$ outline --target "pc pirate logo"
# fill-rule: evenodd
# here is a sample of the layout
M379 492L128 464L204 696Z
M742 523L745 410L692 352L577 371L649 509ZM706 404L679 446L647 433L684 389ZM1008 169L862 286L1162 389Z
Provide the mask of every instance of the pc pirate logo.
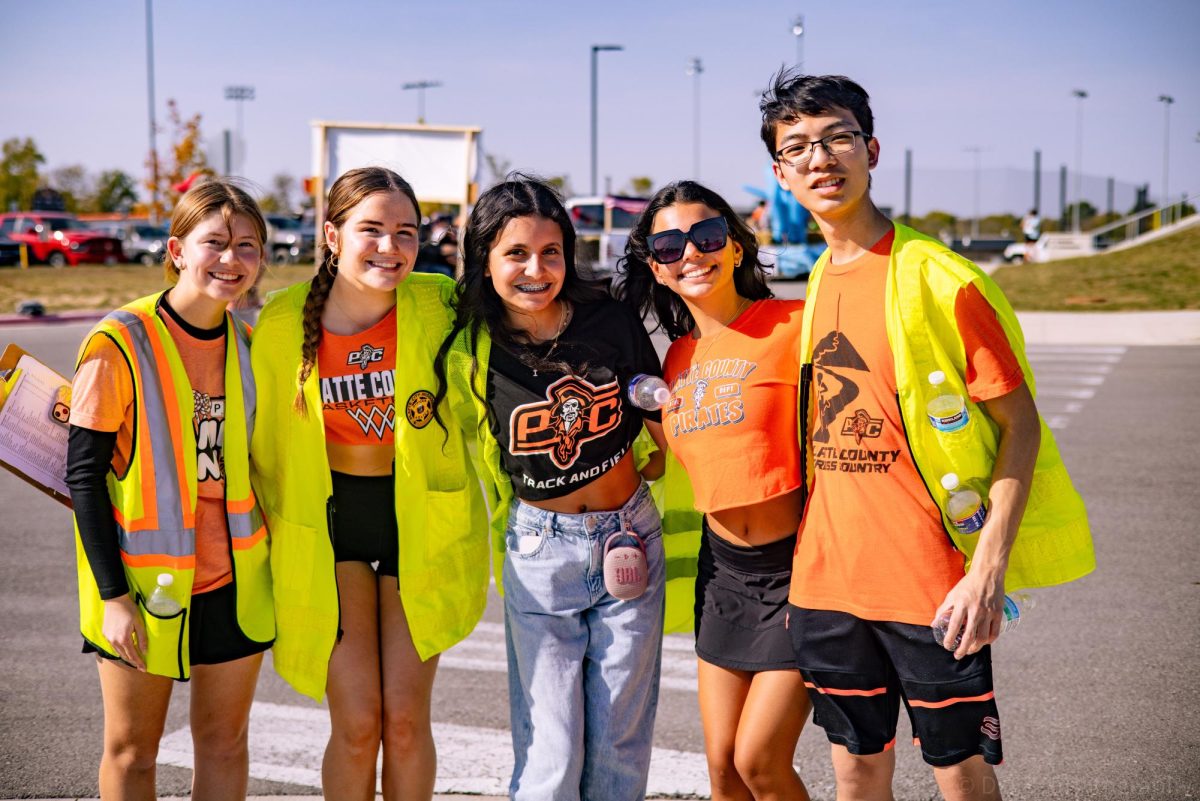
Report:
M569 468L577 460L582 443L602 436L616 428L622 420L619 384L616 380L598 387L576 376L564 376L546 389L546 400L517 406L510 417L510 452L514 455L546 453L559 469Z
M348 366L358 366L362 371L366 371L371 364L382 361L384 356L384 348L375 348L365 342L359 350L350 352L347 359Z
M872 418L865 409L860 408L845 419L841 431L842 436L854 435L857 444L861 445L864 438L879 438L883 428L883 418Z
M858 397L861 388L847 375L851 371L870 372L865 362L843 333L835 330L831 332L818 343L814 349L815 380L817 395L818 417L817 428L813 435L813 441L825 443L830 439L829 427L846 407ZM852 432L861 442L861 437L848 420ZM866 436L879 436L867 433L863 429ZM868 430L871 418L867 417Z

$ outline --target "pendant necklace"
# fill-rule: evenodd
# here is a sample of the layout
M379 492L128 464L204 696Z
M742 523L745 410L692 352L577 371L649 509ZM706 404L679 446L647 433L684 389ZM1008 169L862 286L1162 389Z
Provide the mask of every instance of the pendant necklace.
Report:
M742 298L734 313L722 324L722 328L714 334L710 336L702 338L704 344L704 348L700 353L693 356L692 360L692 364L697 366L701 364L703 359L715 344L717 340L721 337L752 302L749 298ZM696 338L695 333L698 329L694 329L693 338Z
M569 323L572 316L572 310L570 305L566 300L560 301L562 310L558 327L551 341L551 345L542 359L547 362L550 357L556 350L559 338ZM538 369L536 366L532 368L532 375L538 378Z

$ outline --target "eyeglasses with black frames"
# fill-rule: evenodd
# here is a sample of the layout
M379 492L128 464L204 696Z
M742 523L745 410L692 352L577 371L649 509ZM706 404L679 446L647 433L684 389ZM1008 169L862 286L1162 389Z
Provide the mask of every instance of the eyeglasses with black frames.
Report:
M794 142L776 152L775 157L778 161L794 168L798 168L809 161L818 145L822 147L830 157L843 155L854 150L857 143L857 138L861 136L867 142L873 137L861 131L845 131L832 134L815 141L801 142Z

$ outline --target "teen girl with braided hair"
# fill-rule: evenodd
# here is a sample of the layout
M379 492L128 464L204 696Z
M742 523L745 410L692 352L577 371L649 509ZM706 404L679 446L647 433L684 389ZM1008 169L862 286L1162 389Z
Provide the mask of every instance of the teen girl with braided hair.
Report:
M328 696L332 730L323 761L322 782L327 797L374 799L375 765L382 744L384 799L431 799L437 762L431 731L431 692L439 653L465 637L479 620L485 605L489 562L482 498L453 415L437 413L433 359L453 320L447 303L455 284L443 275L411 273L417 257L419 205L410 185L393 171L373 166L346 172L331 186L323 228L322 255L315 278L284 290L264 307L255 335L251 357L260 388L259 421L251 447L273 536L272 564L278 632L273 660L277 670L295 689L318 700Z

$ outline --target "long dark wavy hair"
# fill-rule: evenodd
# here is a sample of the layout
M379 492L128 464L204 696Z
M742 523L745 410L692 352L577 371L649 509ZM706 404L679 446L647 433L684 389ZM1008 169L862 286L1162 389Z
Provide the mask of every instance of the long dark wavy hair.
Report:
M455 339L466 330L472 355L477 351L479 332L485 326L494 343L518 354L523 362L536 369L565 369L563 364L543 361L524 347L526 343L524 334L508 322L505 306L487 273L489 254L509 221L520 217L541 217L555 222L562 232L565 275L558 297L576 305L599 301L608 296L601 287L581 278L575 266L576 235L572 222L559 194L543 180L527 174L511 173L505 181L490 188L480 196L466 224L462 240L463 272L457 283L454 303L456 316L452 330L442 344L434 363L438 384L435 401L439 403L447 392L446 369L447 355ZM472 377L477 367L477 360L473 359Z
M738 295L753 301L774 297L766 281L765 265L759 260L759 247L754 234L745 222L719 194L694 181L682 180L667 185L656 193L638 219L628 239L625 254L618 266L618 271L624 273L624 280L617 292L617 298L632 307L641 319L652 313L660 328L673 340L685 335L693 329L695 322L683 299L673 291L657 282L649 264L651 255L647 240L658 212L672 205L687 203L702 204L719 213L727 222L730 237L742 247L742 260L734 274L734 282Z

